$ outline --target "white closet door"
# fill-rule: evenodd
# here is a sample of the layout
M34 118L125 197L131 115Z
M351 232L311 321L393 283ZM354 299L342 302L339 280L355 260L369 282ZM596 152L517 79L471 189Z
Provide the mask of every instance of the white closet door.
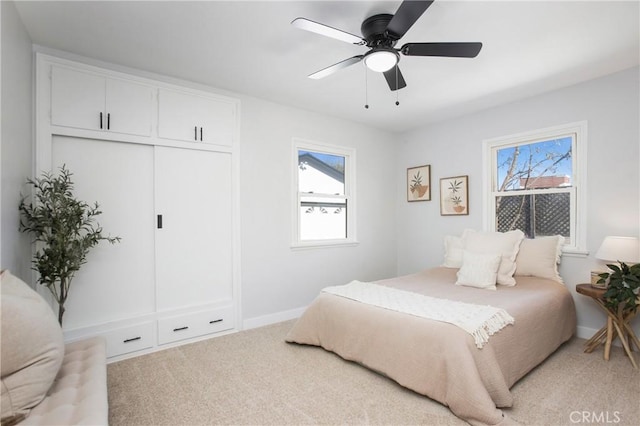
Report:
M97 218L106 235L121 236L121 242L113 245L103 241L89 252L86 264L82 266L72 282L63 322L65 329L72 329L154 312L154 233L155 221L153 203L153 146L58 136L54 136L52 148L52 168L56 173L63 163L73 174L72 179L75 184L75 194L77 198L91 204L96 200L102 212Z
M231 154L225 153L157 147L155 151L156 168L155 179L156 214L162 216L162 227L156 229L157 310L162 311L176 308L213 303L223 304L232 301L232 237Z

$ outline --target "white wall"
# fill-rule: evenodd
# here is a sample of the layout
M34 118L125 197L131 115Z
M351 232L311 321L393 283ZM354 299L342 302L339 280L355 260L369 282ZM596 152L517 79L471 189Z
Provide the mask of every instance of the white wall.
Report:
M32 174L32 57L31 41L17 13L14 3L10 1L0 1L1 25L1 189L0 268L10 269L12 273L29 282L31 278L30 268L31 258L30 242L27 235L18 232L19 219L18 206L20 198L20 192L29 189L24 185L25 179Z
M241 139L242 287L243 315L249 327L267 322L268 318L261 318L278 312L289 311L308 305L323 286L345 284L352 280L372 280L394 276L396 272L395 203L396 144L393 135L353 123L248 97L242 97ZM293 137L356 149L357 238L359 246L291 250L292 208L293 199L292 168L297 167L292 161Z
M290 318L301 313L324 286L343 284L355 279L372 280L393 277L396 273L396 158L396 135L369 128L363 125L239 94L173 78L102 62L56 50L37 46L36 51L161 81L234 97L241 100L240 159L241 266L242 315L247 328ZM292 169L298 165L293 160L293 138L352 148L356 149L357 246L291 250L293 198Z
M640 201L638 192L640 141L639 104L640 100L639 67L622 72L460 118L429 126L404 134L398 158L397 183L401 189L398 193L398 273L405 274L440 264L443 259L443 237L448 234L459 234L465 227L482 229L482 140L584 120L588 121L588 147L587 248L591 254L587 257L563 257L560 271L568 287L573 292L578 312L579 333L584 334L600 327L605 319L592 301L575 293L575 284L589 282L589 272L599 263L592 257L606 235L639 236ZM470 216L439 216L439 178L469 174ZM404 197L406 168L430 163L434 190L431 202L407 203Z

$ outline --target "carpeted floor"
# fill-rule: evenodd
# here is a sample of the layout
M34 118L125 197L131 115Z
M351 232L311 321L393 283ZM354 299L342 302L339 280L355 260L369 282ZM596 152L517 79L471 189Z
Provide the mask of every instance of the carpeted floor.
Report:
M392 381L320 348L286 344L283 339L294 322L289 321L273 325L198 342L115 363L108 365L108 384L111 425L211 425L215 424L244 425L358 424L393 425L462 425L467 424L453 415L445 406L401 387ZM634 369L620 348L613 348L610 362L603 361L601 349L589 355L582 352L583 339L573 339L513 387L514 407L504 410L507 416L521 424L534 425L558 425L595 424L637 425L640 420L640 372Z

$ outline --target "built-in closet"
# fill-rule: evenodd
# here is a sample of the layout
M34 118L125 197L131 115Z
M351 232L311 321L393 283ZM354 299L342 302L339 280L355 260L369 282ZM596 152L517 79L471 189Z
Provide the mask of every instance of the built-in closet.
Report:
M36 174L46 171L56 172L63 165L72 171L76 197L90 203L97 201L102 212L98 219L106 234L121 237L121 241L113 245L103 242L89 253L88 261L74 278L67 303L63 327L68 341L99 334L107 339L107 356L116 359L239 329L240 322L239 299L239 241L237 215L239 100L205 91L38 53L36 59Z

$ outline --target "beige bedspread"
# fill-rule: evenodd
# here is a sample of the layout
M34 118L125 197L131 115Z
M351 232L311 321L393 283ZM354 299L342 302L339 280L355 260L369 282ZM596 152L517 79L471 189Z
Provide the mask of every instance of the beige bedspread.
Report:
M497 292L454 285L457 269L433 268L420 273L376 282L382 284L434 297L504 308L515 320L515 324L506 327L492 337L482 349L477 348L471 335L454 325L413 316L373 306L327 293L321 293L311 304L286 337L286 341L319 346L385 375L406 387L447 405L455 415L473 424L494 425L507 421L499 407L510 407L513 402L510 387L572 336L577 326L573 299L566 287L554 281L532 277L516 277L517 283L515 287L498 286Z

